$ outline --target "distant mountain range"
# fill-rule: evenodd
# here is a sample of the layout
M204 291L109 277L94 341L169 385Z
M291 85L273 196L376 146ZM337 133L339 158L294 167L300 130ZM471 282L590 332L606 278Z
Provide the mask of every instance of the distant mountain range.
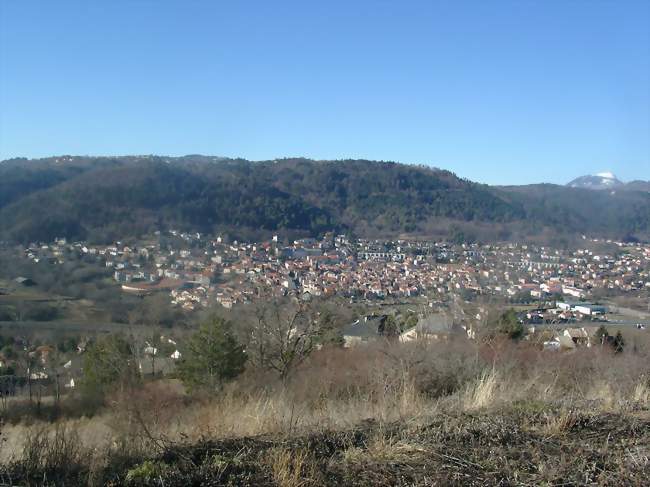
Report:
M622 190L645 191L650 191L650 181L644 181L638 180L627 183L625 183L620 180L611 172L604 172L593 175L589 175L578 177L567 184L567 186L574 188L580 188L598 190Z
M462 179L448 171L428 167L362 160L318 161L303 159L285 159L259 162L193 155L181 157L133 156L117 157L55 157L36 160L14 159L0 162L0 240L23 242L50 240L58 236L96 241L127 240L159 229L172 228L210 233L225 233L243 238L262 238L278 232L285 236L316 235L329 231L346 232L368 237L390 237L407 236L489 241L532 238L544 241L566 241L582 234L624 238L648 238L650 234L650 192L627 183L625 191L594 191L579 187L544 184L521 186L489 186ZM613 175L599 175L600 183L615 188L623 187Z

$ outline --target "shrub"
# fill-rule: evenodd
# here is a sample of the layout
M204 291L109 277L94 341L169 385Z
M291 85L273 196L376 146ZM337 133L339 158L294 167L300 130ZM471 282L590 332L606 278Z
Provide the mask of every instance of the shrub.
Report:
M126 483L132 485L138 485L151 482L156 479L161 478L170 470L170 467L161 462L156 462L148 460L128 470L125 479Z
M22 460L18 466L21 476L26 479L32 479L36 482L41 482L45 485L80 485L85 483L91 458L89 453L83 449L77 433L64 425L57 423L53 429L42 427L33 429L27 434L23 449Z

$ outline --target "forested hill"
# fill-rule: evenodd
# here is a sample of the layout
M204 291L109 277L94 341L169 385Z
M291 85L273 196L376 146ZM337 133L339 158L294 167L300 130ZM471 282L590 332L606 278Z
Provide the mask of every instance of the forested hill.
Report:
M0 163L0 239L23 242L52 240L56 236L103 241L133 237L158 229L173 228L206 232L224 232L248 238L259 238L280 230L289 234L316 235L330 230L351 232L370 237L406 235L488 240L530 237L548 239L585 233L613 237L647 237L650 230L650 194L642 191L628 191L615 194L549 185L517 187L491 187L464 180L447 171L425 167L362 160L320 161L289 159L259 162L200 156L188 156L176 158L147 156L105 158L68 156L36 160L13 159Z

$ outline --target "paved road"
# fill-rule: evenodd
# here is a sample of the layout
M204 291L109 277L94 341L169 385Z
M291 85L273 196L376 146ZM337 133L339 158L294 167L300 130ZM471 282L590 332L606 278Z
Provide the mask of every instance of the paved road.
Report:
M586 326L598 326L603 325L606 327L625 327L636 328L637 324L642 324L646 326L646 330L650 330L650 319L641 319L637 320L617 320L598 322L587 321L570 323L554 323L532 324L525 325L543 328L545 327L555 329L576 328L580 328Z
M645 325L646 329L650 329L650 319L639 319L635 320L612 320L604 324L607 326L613 325L614 326L635 326L639 324Z
M623 315L632 319L639 318L643 319L650 320L650 313L629 308L621 307L614 304L608 304L610 311Z

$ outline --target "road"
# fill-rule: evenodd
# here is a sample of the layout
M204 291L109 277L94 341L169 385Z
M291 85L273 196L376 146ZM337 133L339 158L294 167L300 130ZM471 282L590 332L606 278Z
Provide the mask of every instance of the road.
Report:
M623 315L627 317L632 320L637 319L641 319L650 320L650 313L642 311L629 308L621 307L614 304L607 303L607 305L612 312Z

